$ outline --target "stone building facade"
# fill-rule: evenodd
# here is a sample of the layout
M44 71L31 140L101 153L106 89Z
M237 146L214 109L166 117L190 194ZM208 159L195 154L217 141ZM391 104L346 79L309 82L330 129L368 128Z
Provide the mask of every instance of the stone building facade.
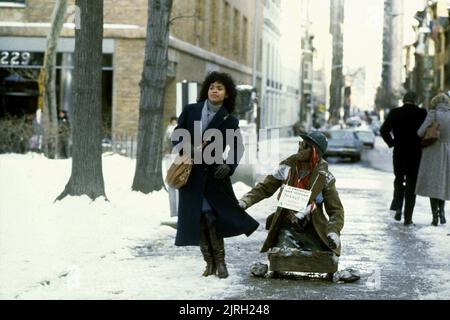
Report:
M237 84L251 84L253 72L253 60L255 21L262 27L262 13L255 18L255 1L225 0L174 0L173 6L169 55L169 68L166 87L165 110L164 120L166 124L171 116L179 114L183 104L195 100L198 86L209 71L218 70L229 73L233 76ZM133 135L137 132L139 108L140 90L139 84L143 67L147 20L148 0L104 0L104 38L103 42L104 60L104 118L108 118L107 125L113 134L122 134ZM39 69L45 46L54 0L0 0L0 51L2 59L0 66L0 80L14 70ZM58 44L58 69L62 70L58 78L60 108L70 108L70 103L64 93L70 94L70 63L74 47L74 1L69 1L68 16ZM261 75L261 64L259 56L256 70L259 87ZM9 59L15 55L26 58L31 54L31 59L14 64L18 59ZM257 44L261 42L262 33L259 32ZM191 89L189 93L184 92L187 88ZM184 87L183 82L191 85Z
M448 92L450 89L450 9L447 5L447 0L436 0L425 3L423 10L416 12L415 17L418 22L414 27L416 34L416 41L404 47L405 65L405 81L404 85L405 89L417 92L419 99L423 104L424 108L428 108L432 97L441 92Z
M291 135L293 126L300 118L301 98L300 88L301 84L301 61L302 57L301 40L302 31L301 26L302 20L301 13L305 8L302 1L265 0L263 8L263 14L264 18L262 30L263 34L260 52L262 56L262 76L260 101L261 115L261 127L268 129L278 129L281 136Z

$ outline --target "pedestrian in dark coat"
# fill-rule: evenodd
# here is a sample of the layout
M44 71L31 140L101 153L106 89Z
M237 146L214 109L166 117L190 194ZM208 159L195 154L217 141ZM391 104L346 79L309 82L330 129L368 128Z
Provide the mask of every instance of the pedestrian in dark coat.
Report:
M413 225L412 219L416 198L415 189L420 161L422 153L421 140L418 136L417 131L425 120L427 114L426 110L422 109L417 106L417 95L413 92L408 92L403 99L404 105L399 108L392 109L388 115L380 130L381 135L383 139L390 148L394 147L393 154L393 165L395 178L394 183L394 194L390 209L396 211L395 218L397 221L401 221L403 204L404 202L404 225Z
M61 110L58 115L58 144L57 157L60 159L66 159L70 157L70 137L71 133L70 124L68 116L67 111Z
M236 94L235 86L231 77L225 73L213 72L208 75L203 83L198 103L186 106L179 118L175 134L179 133L182 128L190 133L190 141L175 140L174 145L183 146L182 152L190 152L194 159L193 169L186 185L179 189L179 200L177 233L175 242L176 246L200 246L203 257L207 264L204 276L216 274L221 278L229 277L225 262L224 238L232 237L244 234L249 236L258 228L259 223L247 214L239 205L233 190L230 178L236 169L243 154L244 148L239 130L239 121L232 115ZM223 136L220 153L220 162L216 157L212 164L206 160L208 147L203 148L203 156L193 153L191 146L195 148L212 134L211 129L216 129L215 133ZM230 141L226 141L227 131L231 130L237 135ZM224 161L222 156L228 144L230 148L229 157ZM201 139L194 139L194 135L200 135Z

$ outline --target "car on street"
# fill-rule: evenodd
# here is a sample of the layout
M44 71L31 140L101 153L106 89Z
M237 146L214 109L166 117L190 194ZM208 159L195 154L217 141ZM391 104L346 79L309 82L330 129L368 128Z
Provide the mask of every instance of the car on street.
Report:
M363 145L362 141L358 138L354 129L340 129L338 130L331 130L327 132L328 142L328 147L326 152L324 156L326 158L330 157L351 158L355 162L360 161L363 149Z
M361 140L364 146L366 146L372 149L375 147L375 141L376 137L372 130L370 128L364 129L366 128L355 128L354 130L359 140Z
M351 128L355 128L361 126L364 122L361 118L357 116L353 116L353 117L348 118L345 123L347 126Z

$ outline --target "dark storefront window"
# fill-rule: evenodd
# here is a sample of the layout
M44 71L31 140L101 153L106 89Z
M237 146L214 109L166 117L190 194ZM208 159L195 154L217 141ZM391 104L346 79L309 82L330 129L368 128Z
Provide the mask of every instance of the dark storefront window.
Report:
M0 153L7 152L17 152L22 153L27 151L24 136L32 134L29 128L35 127L38 106L39 90L38 81L44 58L44 52L38 52L0 51L0 126L2 131L6 132L6 127L21 127L26 128L19 133L12 129L8 137L12 135L17 138L12 137L13 142L6 147L5 143L0 143ZM70 121L72 110L71 102L73 77L73 53L58 53L56 61L56 98L58 112L63 110L67 112ZM111 137L112 119L112 91L113 79L112 54L103 54L102 89L102 102L103 132L105 137ZM11 149L11 145L16 146L18 146Z
M43 64L44 56L43 52L0 51L0 119L9 116L23 116L34 114L38 107L38 98L39 92L38 83L39 73ZM72 70L73 72L73 53L58 53L56 64L56 84L57 104L58 110L66 110L70 115L71 111ZM103 57L103 119L105 131L110 131L112 123L112 83L113 79L112 58L112 54L104 54Z
M26 0L0 0L0 6L1 4L5 4L22 5L26 5Z

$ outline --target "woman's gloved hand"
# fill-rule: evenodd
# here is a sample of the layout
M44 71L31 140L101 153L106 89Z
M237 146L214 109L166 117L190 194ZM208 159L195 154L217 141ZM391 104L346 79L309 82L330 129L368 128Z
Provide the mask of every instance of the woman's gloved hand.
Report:
M248 207L245 201L241 200L239 200L238 203L240 207L244 210L246 210Z
M216 169L214 173L214 178L219 179L224 179L231 171L230 167L226 164L220 164Z

